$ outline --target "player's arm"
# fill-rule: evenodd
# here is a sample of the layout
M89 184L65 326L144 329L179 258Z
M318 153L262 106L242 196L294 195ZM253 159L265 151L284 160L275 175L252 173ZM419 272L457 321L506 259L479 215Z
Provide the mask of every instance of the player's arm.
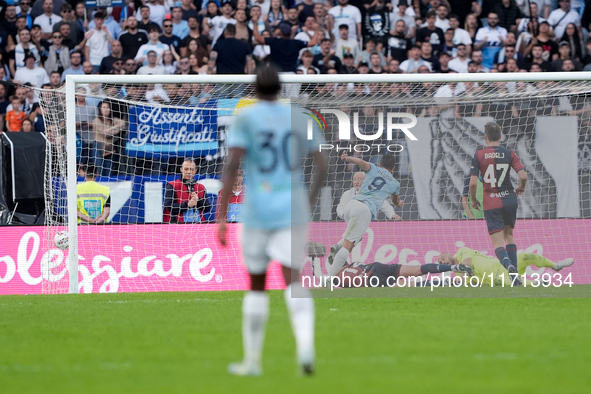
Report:
M520 184L515 190L516 195L520 195L524 193L528 178L527 174L523 169L518 172L518 175L520 179Z
M463 195L462 198L462 205L465 212L466 212L467 218L474 219L474 217L471 211L468 201L468 197L467 195Z
M391 196L391 200L394 205L400 208L403 206L403 201L404 200L400 199L400 196L396 194L392 194Z
M470 197L472 201L472 207L477 210L480 211L481 209L481 205L477 198L477 188L478 176L474 175L472 175L471 174L469 187Z
M77 212L77 218L89 223L96 223L96 220L84 214L79 210Z
M343 151L341 158L342 160L347 162L353 164L357 165L362 171L367 172L371 169L371 165L367 162L361 159L354 157L352 157L348 156L347 151Z
M314 161L314 169L316 174L313 178L312 184L310 188L310 193L309 197L311 206L318 195L321 189L325 182L327 175L327 164L325 156L320 152L315 152L310 155Z

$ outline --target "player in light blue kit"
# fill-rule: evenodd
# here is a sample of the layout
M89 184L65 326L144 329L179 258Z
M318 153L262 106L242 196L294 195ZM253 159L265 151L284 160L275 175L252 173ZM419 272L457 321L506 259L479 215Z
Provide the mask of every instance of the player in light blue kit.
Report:
M304 259L304 249L307 238L307 226L310 214L310 201L317 196L326 176L326 162L318 147L323 142L317 129L314 140L307 140L307 117L298 109L277 100L281 87L276 67L266 66L257 70L256 89L259 102L238 115L228 132L227 143L229 150L228 159L223 176L223 192L220 204L218 236L223 246L227 245L227 227L226 223L228 200L242 159L247 178L242 220L243 224L242 245L243 259L250 276L251 290L246 293L243 300L243 333L244 361L228 365L228 372L237 375L258 375L262 373L261 363L266 324L269 312L269 298L265 290L266 269L271 260L279 261L283 267L283 275L286 283L285 298L296 340L297 358L303 375L313 373L315 360L314 339L314 307L311 292L302 287L300 281L300 266ZM317 173L308 196L303 184L303 161L308 153L313 157Z
M344 218L347 224L347 228L341 240L331 248L331 252L328 258L328 274L333 277L343 268L352 249L363 237L372 220L376 218L379 210L386 199L390 197L395 206L402 207L404 201L399 198L400 183L391 175L395 165L395 158L390 155L383 155L378 166L357 158L348 156L347 152L343 151L341 159L349 163L358 165L362 171L366 172L366 176L358 194L353 197L346 206L344 212Z

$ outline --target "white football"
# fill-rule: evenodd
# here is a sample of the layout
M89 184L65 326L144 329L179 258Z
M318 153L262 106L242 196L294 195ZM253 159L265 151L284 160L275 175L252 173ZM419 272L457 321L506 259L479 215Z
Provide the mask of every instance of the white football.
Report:
M54 238L54 245L60 249L67 249L69 246L69 240L67 231L58 231Z

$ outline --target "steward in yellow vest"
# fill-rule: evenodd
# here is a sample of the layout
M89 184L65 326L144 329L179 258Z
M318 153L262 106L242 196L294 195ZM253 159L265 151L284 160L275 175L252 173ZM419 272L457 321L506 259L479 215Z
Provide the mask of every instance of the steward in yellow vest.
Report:
M101 185L95 182L98 173L97 168L93 165L88 165L85 171L85 182L77 185L77 211L78 223L91 224L100 224L107 223L110 212L110 191L109 187Z

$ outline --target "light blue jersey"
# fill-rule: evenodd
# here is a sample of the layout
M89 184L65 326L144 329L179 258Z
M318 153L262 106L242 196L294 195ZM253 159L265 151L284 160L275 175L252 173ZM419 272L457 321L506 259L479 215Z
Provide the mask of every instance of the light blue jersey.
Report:
M227 139L228 148L245 148L244 165L247 192L245 196L241 220L246 228L254 228L271 230L303 224L309 222L310 212L308 195L303 184L303 161L310 151L317 151L322 141L319 130L314 131L314 140L307 140L307 116L300 110L287 104L276 102L261 101L245 110L236 117L228 132Z
M393 194L398 195L400 188L400 184L389 171L370 163L370 169L366 172L366 176L358 194L351 199L364 202L369 208L372 214L372 220L376 219L379 210L382 206L385 200Z

